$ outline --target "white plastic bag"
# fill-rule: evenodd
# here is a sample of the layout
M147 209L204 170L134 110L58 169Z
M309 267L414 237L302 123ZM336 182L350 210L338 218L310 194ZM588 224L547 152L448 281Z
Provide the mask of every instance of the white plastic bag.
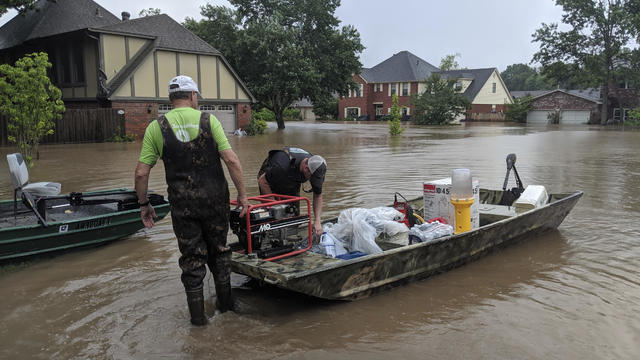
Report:
M431 223L426 223L418 225L414 225L409 232L410 242L429 242L442 237L452 235L454 231L452 226L447 224L440 223L439 221L435 221Z
M393 208L387 207L381 207L372 209L352 208L344 210L339 215L337 223L324 229L326 231L344 242L345 248L351 251L360 251L369 254L379 253L383 250L375 243L375 239L383 232L391 236L401 232L408 231L406 225L397 222L398 219L402 219L402 214Z

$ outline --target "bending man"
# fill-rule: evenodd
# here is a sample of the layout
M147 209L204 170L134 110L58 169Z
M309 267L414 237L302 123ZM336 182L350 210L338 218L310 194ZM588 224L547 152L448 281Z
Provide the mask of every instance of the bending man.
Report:
M230 277L230 263L231 253L226 241L229 219L229 194L228 187L220 159L224 161L238 193L238 204L243 207L242 213L249 207L243 182L242 168L238 158L230 146L219 121L213 116L197 110L199 92L196 84L190 77L181 75L172 79L169 84L169 96L174 109L149 124L146 130L139 160L135 173L135 186L141 209L141 219L148 229L154 225L155 212L147 197L149 173L159 157L164 163L173 227L181 254L179 265L182 270L181 280L185 288L192 325L204 325L208 322L204 310L203 281L206 274L206 263L213 275L215 284L218 310L224 312L232 308Z
M267 194L272 193L284 195L296 196L300 196L300 187L304 182L309 181L312 187L310 191L305 190L305 192L313 192L314 232L318 235L322 235L322 226L321 222L322 208L322 187L326 170L326 162L322 156L314 155L302 149L293 147L286 147L282 150L270 150L268 157L264 161L258 174L258 183L261 194Z

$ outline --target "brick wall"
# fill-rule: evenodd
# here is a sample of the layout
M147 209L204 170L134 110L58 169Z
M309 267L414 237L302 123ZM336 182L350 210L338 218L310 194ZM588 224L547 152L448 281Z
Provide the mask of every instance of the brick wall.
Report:
M388 110L392 105L392 96L388 96L390 84L385 83L382 87L382 91L376 92L374 83L368 84L358 75L354 75L351 79L359 84L363 84L363 92L362 97L341 97L339 100L339 118L343 119L345 115L345 108L352 107L359 107L361 116L369 115L369 120L375 120L375 111L376 105L382 104L384 115L388 115ZM413 106L410 105L410 96L399 96L399 105L411 108L410 113L413 114ZM412 82L410 85L410 94L415 94L418 90L418 82ZM402 89L397 89L399 93Z
M506 110L506 106L503 104L495 104L495 113L493 110L493 106L490 104L473 104L470 110L467 111L466 118L467 121L505 121L505 117L504 113Z
M600 105L592 101L576 96L571 95L561 91L556 91L549 94L533 100L532 105L532 110L554 110L558 109L563 110L589 110L591 113L589 123L600 123Z
M252 110L250 104L238 103L240 104L236 104L237 114L237 123L239 128L246 129L246 128L249 124L251 117L251 112ZM246 113L245 110L245 106L246 108Z
M157 102L112 102L112 109L120 109L124 110L125 122L126 126L125 127L126 134L135 134L139 140L144 137L144 133L147 126L151 121L157 118L158 110Z

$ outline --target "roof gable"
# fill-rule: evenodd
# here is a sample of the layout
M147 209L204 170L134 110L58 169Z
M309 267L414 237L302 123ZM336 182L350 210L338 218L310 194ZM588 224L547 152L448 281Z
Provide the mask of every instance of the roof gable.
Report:
M460 78L471 79L472 81L463 94L471 103L474 100L485 84L493 72L498 70L495 68L483 68L479 69L468 69L444 71L441 73L444 78L451 79L449 78L455 79Z
M41 0L36 3L35 8L23 15L17 15L0 28L0 50L16 46L30 40L71 32L92 27L99 27L120 22L118 18L100 5L91 0L58 0L54 1Z
M363 68L360 75L368 82L379 82L410 81L422 81L429 77L434 72L438 72L439 69L422 59L407 51L402 51L394 55L371 68Z

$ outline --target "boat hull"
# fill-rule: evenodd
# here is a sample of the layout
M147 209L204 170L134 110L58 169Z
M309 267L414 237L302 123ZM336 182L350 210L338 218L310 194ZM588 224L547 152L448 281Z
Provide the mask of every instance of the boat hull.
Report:
M134 233L144 227L140 217L140 209L127 210L80 218L69 221L57 221L48 223L46 227L38 224L10 227L0 229L0 261L15 259L46 253L81 247L98 245L118 239ZM153 206L159 219L165 218L169 211L169 203L165 201Z
M575 192L543 207L515 216L494 222L471 231L443 238L433 242L408 245L387 249L381 253L348 260L329 259L319 254L307 253L294 257L287 262L265 262L259 259L249 259L243 254L234 254L232 265L233 271L261 280L279 287L319 298L334 300L351 300L366 296L385 288L436 274L472 261L494 249L515 242L524 237L557 228L582 196L582 192Z

